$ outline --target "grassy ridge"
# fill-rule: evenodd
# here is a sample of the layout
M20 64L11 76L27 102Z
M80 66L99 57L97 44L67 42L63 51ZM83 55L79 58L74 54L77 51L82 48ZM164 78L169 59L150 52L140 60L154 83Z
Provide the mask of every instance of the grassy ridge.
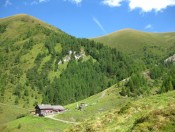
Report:
M135 57L137 57L141 58L144 56L144 52L145 48L147 48L156 55L163 57L167 55L167 51L168 53L173 50L171 48L175 43L174 36L175 38L175 33L153 33L143 32L135 30L129 29L124 29L126 30L121 30L108 35L99 37L97 38L93 38L95 41L103 43L103 44L117 49L125 53L127 53Z
M56 32L61 32L59 33L64 32L44 22L39 20L36 18L32 16L30 16L26 14L18 14L16 15L5 18L0 18L0 24L5 24L3 23L7 24L12 22L13 21L16 26L19 26L20 24L20 22L16 23L16 21L23 20L24 22L30 20L30 24L33 23L38 24L42 26L51 30L54 30ZM20 32L15 31L18 33L16 34L14 35L16 35ZM30 26L32 25L27 25Z

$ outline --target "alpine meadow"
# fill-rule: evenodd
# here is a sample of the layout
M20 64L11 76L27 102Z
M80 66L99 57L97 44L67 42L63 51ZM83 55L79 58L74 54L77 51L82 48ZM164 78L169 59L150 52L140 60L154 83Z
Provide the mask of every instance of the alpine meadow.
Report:
M112 0L101 0L100 5L97 1L73 0L62 0L58 1L48 0L37 0L30 2L26 0L24 4L15 3L14 0L4 0L4 5L0 6L0 10L4 11L0 16L0 131L5 132L117 132L147 132L151 131L160 132L175 132L175 35L174 16L173 12L175 4L175 0L164 0L163 4L155 0L150 4L143 0L139 3L134 0ZM131 11L125 11L126 5ZM91 23L89 20L91 15ZM86 11L91 8L92 10Z

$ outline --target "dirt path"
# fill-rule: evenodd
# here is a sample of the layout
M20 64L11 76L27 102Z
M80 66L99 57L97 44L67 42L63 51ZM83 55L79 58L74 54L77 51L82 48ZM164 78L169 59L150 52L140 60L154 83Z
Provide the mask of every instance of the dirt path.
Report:
M105 91L103 91L100 97L100 99L104 97L106 93L106 89Z
M53 117L56 115L48 115L44 117L49 118L50 118L50 119L58 121L69 124L79 124L77 122L73 122L60 119Z

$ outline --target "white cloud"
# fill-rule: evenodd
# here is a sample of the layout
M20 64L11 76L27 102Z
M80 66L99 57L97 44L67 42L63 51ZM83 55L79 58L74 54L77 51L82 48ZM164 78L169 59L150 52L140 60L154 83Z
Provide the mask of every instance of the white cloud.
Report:
M49 0L35 0L31 2L30 5L37 5L37 4L45 2L49 2ZM26 5L27 5L27 4L26 3Z
M157 11L162 11L162 10L167 8L169 6L175 6L175 0L150 0L152 1L148 0L129 0L129 6L131 10L133 10L139 8L144 12L149 12L155 10L153 11L159 12Z
M108 6L111 7L116 7L121 6L121 2L124 0L103 0L102 2L103 4Z
M80 3L81 5L82 0L63 0L66 1L71 2L71 3L79 5Z
M12 2L10 0L6 0L4 6L6 7L12 5Z
M162 10L167 8L169 6L175 6L175 0L102 0L102 2L103 4L108 6L111 7L117 7L121 6L122 2L127 2L125 3L129 4L129 8L132 10L137 9L141 9L143 13L144 12L148 12L153 11L157 12L162 11Z
M39 0L39 3L46 2L50 1L48 0Z
M149 24L145 26L145 29L152 29L154 27L150 24Z
M97 18L93 17L93 20L101 30L105 33L106 32L104 28Z

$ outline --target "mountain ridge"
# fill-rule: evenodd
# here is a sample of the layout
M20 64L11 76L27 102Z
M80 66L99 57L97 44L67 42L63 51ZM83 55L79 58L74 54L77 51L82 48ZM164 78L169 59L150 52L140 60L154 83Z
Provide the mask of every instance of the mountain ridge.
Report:
M34 22L38 24L40 24L45 27L49 29L53 30L57 32L61 32L66 33L56 27L51 25L50 24L39 19L33 16L26 14L17 14L12 16L1 18L0 19L0 24L3 24L5 22L7 25L9 21L10 22L17 20L16 21L22 20L22 18L24 22L25 20L29 21L30 23L34 23Z
M159 33L144 32L136 30L130 29L123 29L125 30L120 30L107 35L98 37L96 38L92 38L91 40L102 43L107 46L118 49L118 50L131 56L135 58L136 60L137 58L144 60L147 55L152 56L158 57L160 60L169 56L170 54L166 54L169 53L173 54L173 50L175 46L175 32Z
M166 34L173 33L174 35L175 31L173 32L174 31L160 32L149 32L135 29L131 28L122 28L124 29L120 29L104 35L100 36L98 36L90 38L88 39L94 39L107 36L113 35L117 33L126 32L134 32L132 31L136 32L152 34ZM14 15L1 18L0 19L0 23L4 21L10 20L13 19L17 19L26 18L35 20L41 22L42 24L46 24L53 28L58 29L56 30L61 30L57 28L59 27L52 26L51 24L50 24L46 22L44 22L36 17L33 16L28 14L22 13L20 14L16 14ZM61 31L63 32L62 29Z
M138 32L142 33L155 34L161 34L159 35L164 34L169 34L173 33L174 35L175 31L169 31L155 32L151 32L147 31L139 30L132 28L122 28L124 29L120 29L106 34L99 36L88 38L91 39L95 39L107 36L114 35L118 33L127 32Z

